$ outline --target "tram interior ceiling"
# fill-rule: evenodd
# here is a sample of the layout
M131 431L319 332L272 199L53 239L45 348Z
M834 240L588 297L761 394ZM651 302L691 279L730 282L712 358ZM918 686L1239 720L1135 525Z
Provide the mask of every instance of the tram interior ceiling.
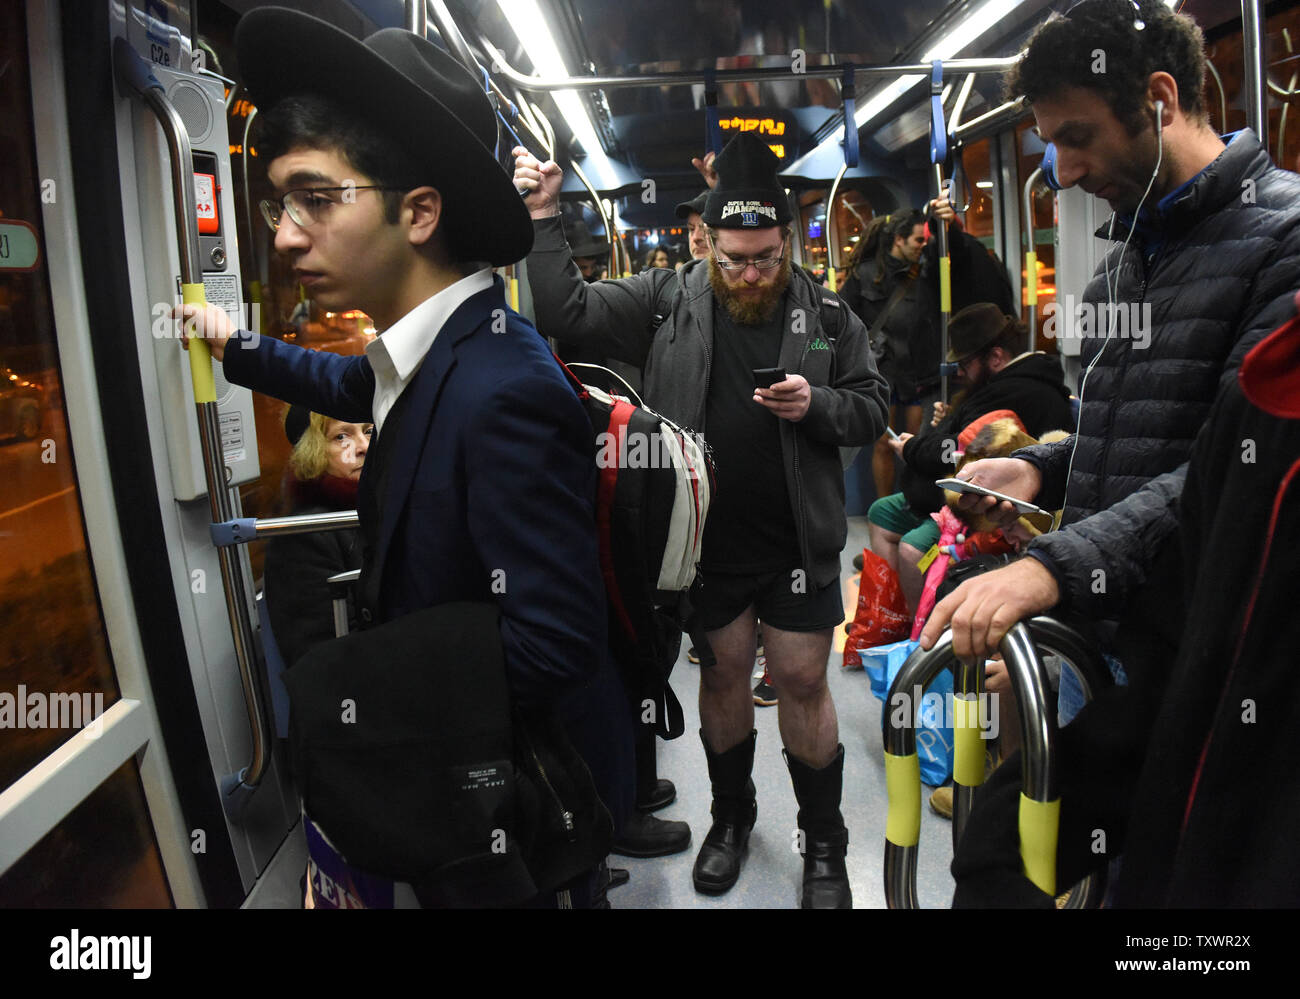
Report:
M22 83L0 102L0 556L0 698L24 690L24 720L62 704L64 724L14 727L0 709L0 906L229 906L297 908L306 860L299 795L276 724L280 695L257 610L267 537L356 527L352 513L285 518L290 456L283 402L226 382L221 368L183 352L171 310L181 301L219 305L239 327L319 352L361 355L379 333L367 314L323 308L303 285L257 206L278 199L257 150L258 109L242 86L233 33L256 0L87 0L84 18L73 1L19 0L0 15L0 66ZM1004 99L1002 75L1038 24L1069 5L1051 0L921 0L895 4L808 0L280 0L357 36L416 24L481 79L499 115L498 161L511 171L516 143L564 168L563 213L601 245L606 278L631 276L666 249L670 268L691 261L688 229L674 209L705 189L694 163L742 131L755 134L776 154L793 215L793 260L833 290L842 287L857 246L873 218L928 204L938 178L950 183L961 226L1002 265L1034 348L1061 356L1068 385L1078 385L1080 348L1043 335L1051 304L1081 298L1105 248L1090 235L1111 216L1108 206L1081 191L1050 188L1030 110ZM1203 27L1207 49L1206 106L1217 132L1256 127L1278 165L1300 170L1300 1L1170 0ZM885 829L885 771L857 745L853 789L873 804L855 809L851 873L858 904L944 904L952 889L945 872L917 879L915 855L895 849L883 889L876 843ZM879 718L860 674L832 672L844 724L879 751ZM708 783L698 746L662 750L693 821L707 821ZM951 858L947 830L929 813L915 818L936 871ZM499 269L515 307L528 315L533 295L523 263ZM1027 629L1016 638L1026 698L1044 674ZM874 498L865 464L848 470L847 503ZM84 884L54 869L61 857L79 858L96 875ZM77 95L75 62L102 72L97 93ZM674 891L663 900L637 893L638 905L703 905L692 893ZM936 100L949 148L936 165L931 145ZM117 389L94 371L111 348ZM93 151L75 123L99 114ZM112 287L117 297L97 314L89 294ZM658 879L647 861L634 861L632 882ZM866 543L866 519L850 518L850 541ZM764 780L789 784L774 752ZM1094 904L1104 884L1096 881L1073 904ZM750 864L775 855L771 831ZM693 683L684 645L675 677ZM96 231L106 235L97 259L86 253ZM747 904L787 904L755 891ZM334 609L347 630L347 596Z

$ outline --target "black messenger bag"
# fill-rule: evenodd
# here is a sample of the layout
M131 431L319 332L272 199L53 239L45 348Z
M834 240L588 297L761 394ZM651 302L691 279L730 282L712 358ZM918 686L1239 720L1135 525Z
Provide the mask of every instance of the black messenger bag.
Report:
M518 904L592 869L607 854L613 827L584 764L554 720L525 718L512 711L500 637L498 608L492 603L451 603L430 608L314 647L284 674L291 698L289 745L306 812L349 864L383 877L411 883L424 906L500 906Z

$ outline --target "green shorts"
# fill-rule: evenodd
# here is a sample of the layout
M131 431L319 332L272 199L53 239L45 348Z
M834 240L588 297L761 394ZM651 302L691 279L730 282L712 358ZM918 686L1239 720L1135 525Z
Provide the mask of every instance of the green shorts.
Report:
M875 501L869 509L868 518L871 523L901 536L901 543L907 544L924 553L939 541L940 532L938 524L931 517L917 514L909 506L903 494L899 492Z

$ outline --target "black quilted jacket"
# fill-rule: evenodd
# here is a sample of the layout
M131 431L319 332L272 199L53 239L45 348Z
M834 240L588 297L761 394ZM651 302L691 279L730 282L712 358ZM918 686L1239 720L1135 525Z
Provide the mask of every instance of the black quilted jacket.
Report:
M1102 334L1083 340L1081 360L1085 373L1079 433L1059 443L1028 448L1016 453L1041 468L1044 484L1036 502L1050 510L1065 505L1064 529L1036 538L1029 551L1055 574L1066 604L1092 616L1115 617L1131 589L1142 582L1159 543L1173 530L1188 459L1222 381L1232 378L1248 350L1291 316L1293 294L1300 283L1300 176L1274 167L1253 132L1245 129L1234 136L1225 151L1160 212L1150 228L1139 227L1120 263L1121 245L1129 229L1117 222L1107 258L1084 292L1085 302L1106 307L1106 267L1118 286L1115 302L1150 306L1150 328L1130 327L1130 337L1103 338L1108 322L1099 323Z

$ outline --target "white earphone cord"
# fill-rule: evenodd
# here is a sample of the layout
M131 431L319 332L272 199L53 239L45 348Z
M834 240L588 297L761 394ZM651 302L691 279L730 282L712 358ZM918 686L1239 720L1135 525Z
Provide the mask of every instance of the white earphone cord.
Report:
M1141 209L1152 189L1163 159L1163 131L1162 124L1163 102L1156 101L1156 120L1158 140L1158 151L1157 160L1143 195L1133 215L1133 223L1122 247L1115 271L1114 286L1112 290L1111 275L1108 262L1109 252L1104 265L1107 293L1107 306L1108 328L1105 342L1088 366L1080 383L1079 398L1079 421L1076 427L1070 460L1067 469L1065 496L1062 501L1064 511L1073 464L1078 445L1082 421L1084 398L1088 376L1104 353L1114 332L1114 312L1117 305L1118 284L1122 271L1123 260L1128 246L1137 227ZM1113 213L1107 239L1112 239L1117 213ZM1057 530L1060 525L1059 521L1052 529Z

